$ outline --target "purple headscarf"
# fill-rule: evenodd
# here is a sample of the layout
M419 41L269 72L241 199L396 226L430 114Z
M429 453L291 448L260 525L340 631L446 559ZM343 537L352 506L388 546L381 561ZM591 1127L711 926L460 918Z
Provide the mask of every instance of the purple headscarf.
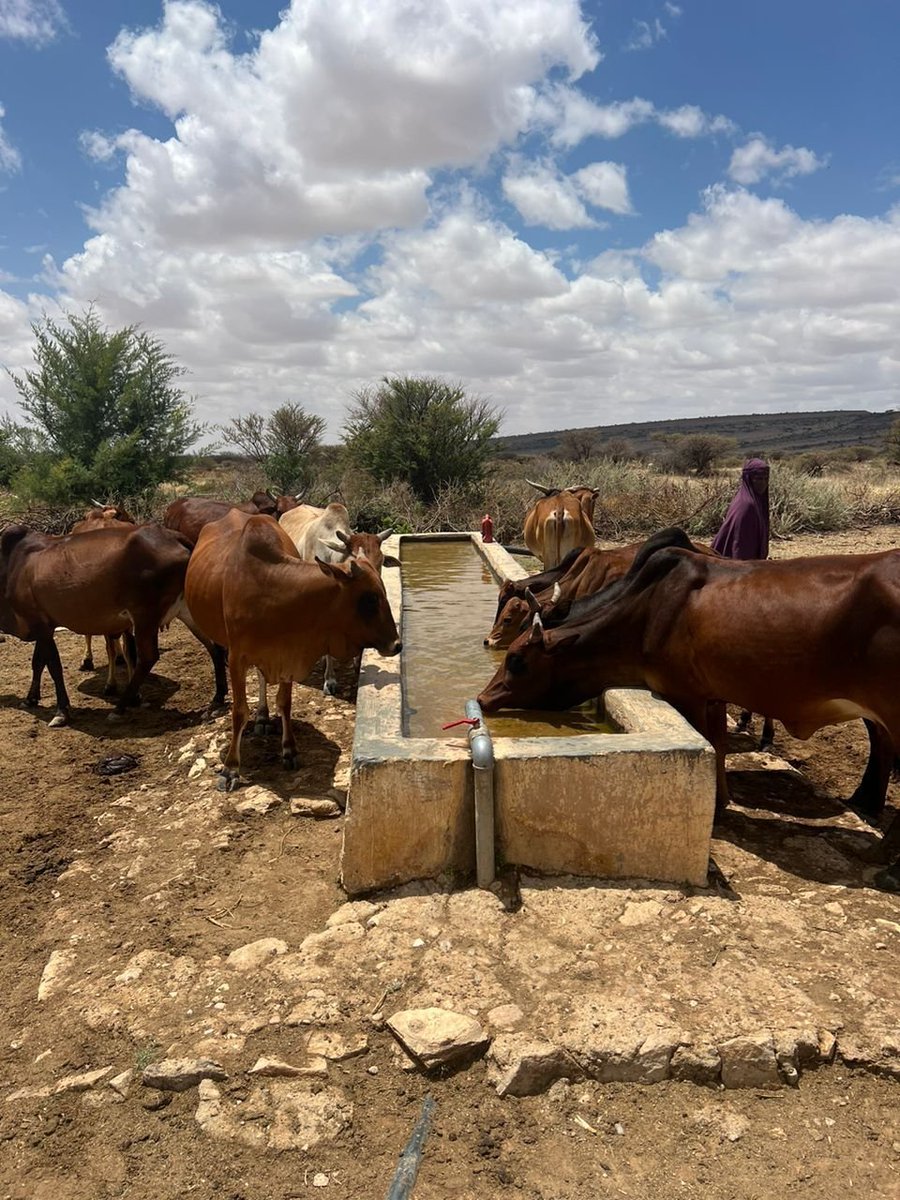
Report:
M741 484L727 511L724 521L712 543L712 548L721 555L736 559L764 559L768 557L769 543L769 506L768 489L761 495L754 489L753 478L764 478L768 484L769 466L764 460L755 458L747 461L742 469Z

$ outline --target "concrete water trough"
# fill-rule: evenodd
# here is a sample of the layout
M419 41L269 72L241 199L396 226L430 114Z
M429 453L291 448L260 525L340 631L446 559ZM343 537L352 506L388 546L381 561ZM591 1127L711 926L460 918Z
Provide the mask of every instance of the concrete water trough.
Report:
M713 749L673 708L651 693L637 689L609 689L597 705L599 721L588 726L580 713L572 729L550 729L551 736L497 736L495 716L486 719L494 738L493 789L497 864L516 864L537 872L611 878L636 878L702 885L706 882L714 807L715 769ZM498 544L483 544L479 533L440 535L403 535L386 543L385 550L401 558L401 571L385 570L385 586L405 644L400 659L385 659L370 650L362 658L342 858L342 885L350 895L444 875L468 879L475 867L475 805L472 761L465 729L443 734L435 721L432 736L418 736L409 701L419 672L424 672L425 693L444 702L446 721L463 716L463 703L451 697L452 653L410 640L412 610L404 601L403 584L416 542L469 543L480 579L464 581L463 595L432 593L432 607L450 607L453 645L480 644L490 625L499 582L530 573ZM480 668L460 668L462 696L476 697L503 656L497 653Z

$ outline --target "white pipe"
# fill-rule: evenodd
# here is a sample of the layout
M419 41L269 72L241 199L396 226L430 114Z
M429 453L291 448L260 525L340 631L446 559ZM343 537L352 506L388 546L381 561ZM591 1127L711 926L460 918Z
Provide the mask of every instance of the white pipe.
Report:
M468 700L465 707L466 717L477 720L478 724L469 727L468 739L473 766L475 813L476 872L478 887L488 888L495 878L494 779L494 758L492 740L485 724L479 704L476 700Z

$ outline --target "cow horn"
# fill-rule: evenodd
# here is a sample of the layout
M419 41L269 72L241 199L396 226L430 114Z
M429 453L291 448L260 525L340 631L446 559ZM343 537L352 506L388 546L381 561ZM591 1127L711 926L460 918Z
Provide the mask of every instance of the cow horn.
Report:
M330 550L339 554L345 559L349 554L349 546L339 542L331 540L319 539L320 544Z
M378 539L379 543L382 543L389 537L393 534L393 528L387 528L376 535Z
M306 492L301 492L293 496L293 499L299 503L303 498Z
M527 602L530 609L535 615L535 616L539 621L540 607L539 602L530 588L526 587L523 594L523 597Z
M96 507L102 509L108 507L101 502L97 500L92 498L91 500L91 504Z
M274 502L278 499L273 492L268 488L265 489L265 494L269 496Z
M553 493L554 489L546 487L526 478L526 482L533 487L547 496L551 495Z
M561 588L558 580L554 585L551 597L551 603L556 603L559 601L561 594Z
M541 621L540 612L534 614L529 639L531 643L543 642L544 634L543 626Z

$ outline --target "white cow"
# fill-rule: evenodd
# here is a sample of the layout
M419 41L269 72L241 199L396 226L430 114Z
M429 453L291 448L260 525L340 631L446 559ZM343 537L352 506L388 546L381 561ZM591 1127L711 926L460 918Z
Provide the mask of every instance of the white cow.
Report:
M279 523L294 543L301 558L307 561L320 560L332 563L344 563L351 557L366 559L380 575L383 565L400 566L398 559L383 554L382 543L393 533L390 528L376 534L356 533L351 530L348 511L342 503L331 503L324 508L307 505L301 505L283 514ZM265 681L259 674L259 700L256 716L256 732L264 732L269 720ZM335 659L326 654L323 692L327 695L335 695L337 691Z

